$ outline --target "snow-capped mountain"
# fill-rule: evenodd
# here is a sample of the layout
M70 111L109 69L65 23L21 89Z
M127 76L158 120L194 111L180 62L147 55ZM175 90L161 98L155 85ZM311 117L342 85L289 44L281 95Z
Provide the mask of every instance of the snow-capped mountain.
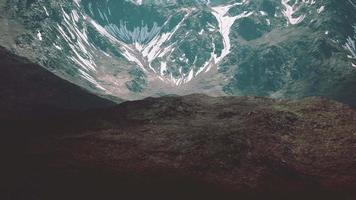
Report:
M356 5L352 0L339 1L335 0L173 0L64 0L57 1L42 0L9 0L2 5L5 13L1 25L7 28L7 34L1 34L0 45L6 46L19 54L24 55L38 62L51 71L64 78L98 93L111 95L129 99L165 94L207 93L213 95L262 95L276 97L316 95L329 95L330 87L356 74ZM20 27L13 31L14 26Z

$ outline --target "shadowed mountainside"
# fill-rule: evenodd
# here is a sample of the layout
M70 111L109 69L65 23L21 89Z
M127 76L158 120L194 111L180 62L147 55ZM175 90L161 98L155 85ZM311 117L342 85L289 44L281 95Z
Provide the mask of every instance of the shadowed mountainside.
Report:
M28 117L33 118L37 115L55 113L59 111L74 110L72 111L83 110L111 106L116 104L110 101L96 96L75 85L56 76L40 66L32 63L26 59L14 55L3 48L0 47L0 115L0 119L17 118L21 117L24 118Z

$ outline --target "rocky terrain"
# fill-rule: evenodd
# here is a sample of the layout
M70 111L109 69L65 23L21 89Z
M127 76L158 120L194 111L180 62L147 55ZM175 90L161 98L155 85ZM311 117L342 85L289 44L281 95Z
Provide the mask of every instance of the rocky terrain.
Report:
M280 100L257 97L211 97L203 95L173 96L151 98L114 105L55 77L41 68L11 54L3 52L1 58L1 71L9 74L13 70L30 71L21 75L2 76L1 92L5 91L13 97L1 96L0 106L2 110L13 101L14 108L6 112L14 111L18 115L1 115L0 131L1 135L0 145L1 149L0 184L1 199L45 199L179 199L327 199L348 200L355 199L356 177L356 111L348 106L328 99L314 97L301 100ZM55 105L55 109L50 106L44 110L58 114L47 115L37 103ZM19 114L28 113L29 108L36 118L24 118ZM16 80L28 89L22 90L16 87ZM73 107L84 108L67 111ZM45 79L46 85L40 82ZM75 99L67 102L67 98Z

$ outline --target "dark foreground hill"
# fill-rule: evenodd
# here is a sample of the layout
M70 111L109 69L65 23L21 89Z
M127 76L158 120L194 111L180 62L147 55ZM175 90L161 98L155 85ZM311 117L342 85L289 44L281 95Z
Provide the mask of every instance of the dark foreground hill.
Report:
M46 114L53 114L54 112L68 110L83 110L114 105L111 101L103 99L91 94L83 89L58 77L36 64L32 63L26 59L16 56L0 46L0 119L19 118L25 118L38 116Z
M11 69L2 67L1 77L9 81L2 80L1 93L12 96L2 96L0 103L1 112L0 141L1 162L0 169L0 199L18 200L109 199L192 199L196 200L215 199L321 199L350 200L356 197L356 111L345 105L322 98L308 98L303 100L293 101L248 97L222 97L216 98L200 95L193 95L182 97L171 97L153 98L107 107L111 103L91 95L74 86L54 77L48 79L46 71L37 76L27 72L9 54L5 54L5 58L14 63ZM28 113L28 109L32 110L35 118L22 118L21 113ZM3 113L16 113L8 118ZM32 70L40 70L29 63ZM83 105L82 109L76 109L79 104ZM51 105L42 109L41 105ZM22 81L13 85L17 79ZM77 99L70 101L65 98ZM47 111L53 114L48 116Z
M124 103L110 109L92 112L80 113L68 117L65 121L42 121L32 128L18 129L17 134L29 136L22 142L16 141L7 152L11 157L5 163L9 164L6 174L6 186L10 187L10 199L54 199L249 199L354 199L356 195L356 123L356 112L348 107L325 99L311 98L299 101L279 101L262 98L240 98L228 97L214 98L197 95L182 97L168 97ZM53 125L43 130L42 123Z

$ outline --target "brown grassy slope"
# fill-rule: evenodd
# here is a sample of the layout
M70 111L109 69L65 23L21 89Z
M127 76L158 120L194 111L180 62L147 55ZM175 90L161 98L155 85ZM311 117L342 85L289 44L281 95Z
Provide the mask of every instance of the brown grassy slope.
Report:
M44 199L69 198L80 199L97 198L108 199L121 197L139 199L151 197L157 199L241 199L355 199L356 173L356 112L345 105L325 99L310 98L299 101L286 101L247 97L226 97L214 98L201 95L191 95L183 97L150 98L142 101L127 102L106 110L84 113L81 117L75 116L76 123L61 129L48 130L44 132L56 134L49 137L40 137L29 140L26 152L26 170L20 170L29 181L29 194L35 194Z

